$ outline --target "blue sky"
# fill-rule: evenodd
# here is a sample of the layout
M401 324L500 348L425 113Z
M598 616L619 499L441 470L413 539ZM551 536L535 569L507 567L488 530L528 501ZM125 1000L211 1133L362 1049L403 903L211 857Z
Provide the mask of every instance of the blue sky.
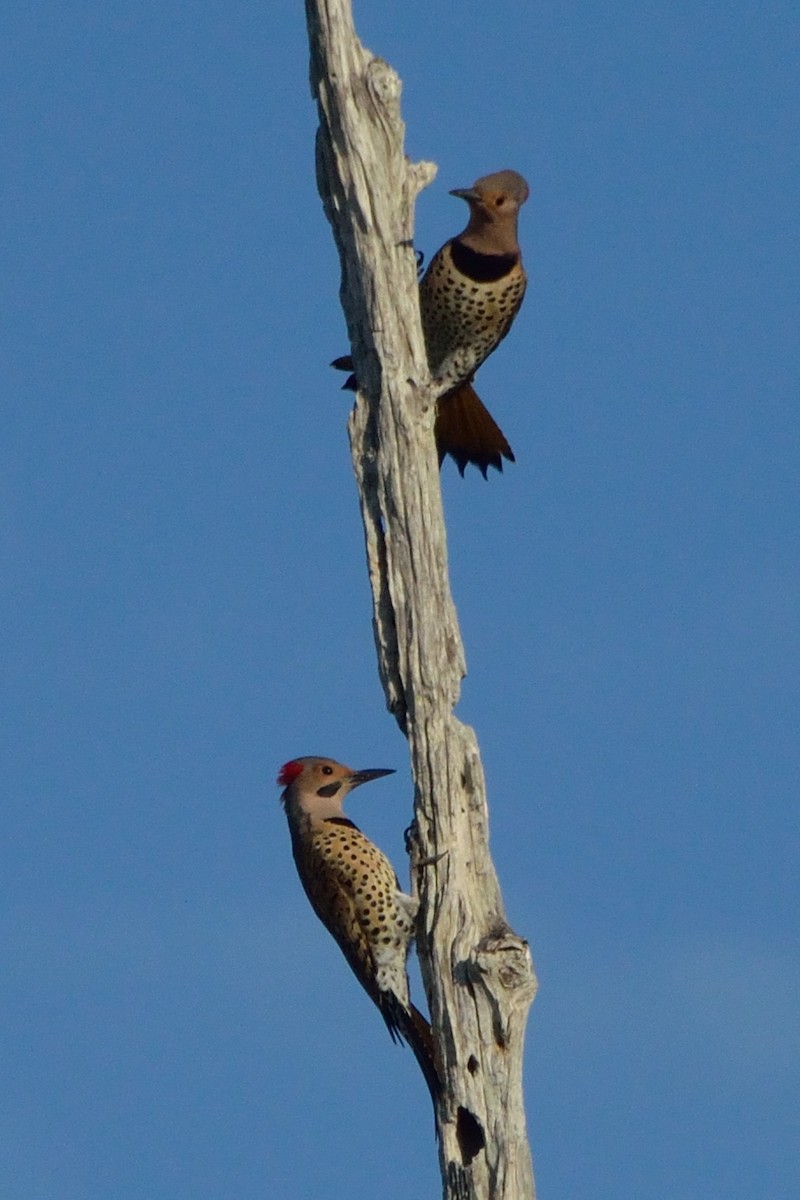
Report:
M410 1053L394 1048L296 882L274 776L295 754L326 753L358 767L395 766L399 774L355 794L349 812L399 865L411 794L405 745L385 709L376 673L358 512L345 432L349 400L326 363L346 349L334 249L315 190L305 34L300 3L43 3L9 8L1 64L4 232L0 561L8 795L3 850L4 1016L0 1033L0 1190L5 1200L374 1197L437 1195L438 1179L427 1100ZM478 381L518 458L502 477L442 471L453 585L470 667L458 713L477 728L488 778L494 853L512 924L530 940L541 985L528 1033L527 1099L541 1197L787 1200L800 1192L798 842L798 197L797 12L790 3L439 4L357 5L361 38L403 75L408 154L440 163L439 177L417 204L417 244L429 254L462 225L464 209L447 191L509 166L532 183L520 230L531 286L514 330Z

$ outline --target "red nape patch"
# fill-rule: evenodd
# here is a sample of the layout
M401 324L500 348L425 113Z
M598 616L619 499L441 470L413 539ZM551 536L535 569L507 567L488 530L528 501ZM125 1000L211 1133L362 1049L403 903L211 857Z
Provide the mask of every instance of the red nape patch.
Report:
M278 785L286 787L290 785L302 772L304 768L303 764L295 759L286 763L281 768L277 780Z

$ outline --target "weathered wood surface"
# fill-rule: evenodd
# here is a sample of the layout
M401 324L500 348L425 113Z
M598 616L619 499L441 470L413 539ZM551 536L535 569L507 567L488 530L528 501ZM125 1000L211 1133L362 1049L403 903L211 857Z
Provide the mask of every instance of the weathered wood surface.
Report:
M364 525L379 669L389 708L408 737L415 788L415 836L412 840L412 883L421 898L418 952L438 1045L444 1090L436 1112L445 1200L533 1200L534 1188L523 1101L522 1064L525 1024L537 988L527 944L508 927L489 847L485 786L475 733L453 716L466 666L449 582L445 530L433 429L436 396L431 391L419 318L412 218L416 195L435 175L433 164L408 162L404 156L399 79L391 68L363 47L354 32L350 0L305 0L311 53L311 83L321 116L317 142L318 186L342 261L341 298L361 389L350 423L351 448Z

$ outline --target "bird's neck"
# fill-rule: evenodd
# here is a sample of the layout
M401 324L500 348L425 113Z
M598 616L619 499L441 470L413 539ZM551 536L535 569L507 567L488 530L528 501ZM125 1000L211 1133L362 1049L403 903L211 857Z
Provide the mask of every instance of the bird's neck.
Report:
M485 255L519 255L519 246L517 236L516 221L490 221L473 216L464 232L458 236L458 241L477 253Z
M462 238L456 238L450 242L450 255L455 269L462 275L478 283L491 283L502 279L519 264L519 255L512 253L501 254L476 251L463 243Z
M331 796L322 796L314 792L295 795L290 793L286 798L285 803L286 813L290 824L308 823L315 825L331 818L344 818L341 799L337 795Z

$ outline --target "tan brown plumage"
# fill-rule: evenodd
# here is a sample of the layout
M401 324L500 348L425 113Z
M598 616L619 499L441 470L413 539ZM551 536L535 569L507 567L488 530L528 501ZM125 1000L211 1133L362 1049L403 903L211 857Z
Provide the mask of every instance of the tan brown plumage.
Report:
M420 311L429 367L439 394L435 432L440 463L447 454L453 457L462 476L467 463L474 463L486 477L489 465L501 471L503 458L515 461L510 445L471 385L475 372L508 333L523 300L527 281L517 237L517 214L530 193L525 179L515 171L506 170L479 178L471 188L454 190L451 194L466 200L470 209L469 221L462 233L446 242L434 256L420 284ZM334 366L352 371L352 358L335 359ZM356 386L353 376L345 386Z
M438 1082L433 1056L433 1042L429 1024L410 1001L406 961L413 938L418 901L402 891L389 859L344 815L342 803L347 793L364 782L392 773L383 769L354 771L330 759L309 756L291 760L282 767L277 781L285 788L281 798L287 815L295 862L302 885L314 910L339 945L356 977L379 1009L393 1039L409 1042L421 1066L433 1095Z

